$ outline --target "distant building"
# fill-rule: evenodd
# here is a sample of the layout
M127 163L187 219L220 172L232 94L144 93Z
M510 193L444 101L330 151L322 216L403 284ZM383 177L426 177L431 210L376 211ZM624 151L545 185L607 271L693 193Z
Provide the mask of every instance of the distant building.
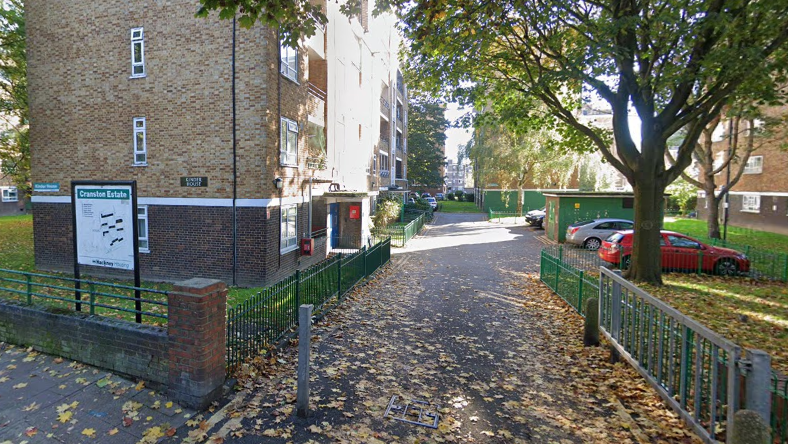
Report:
M470 163L456 164L453 160L447 160L445 168L445 176L446 192L461 191L473 192L473 169Z

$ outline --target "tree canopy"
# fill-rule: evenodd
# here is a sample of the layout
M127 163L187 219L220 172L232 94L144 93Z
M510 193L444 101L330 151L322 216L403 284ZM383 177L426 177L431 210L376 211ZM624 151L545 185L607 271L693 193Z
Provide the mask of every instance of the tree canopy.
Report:
M476 105L502 101L512 118L552 125L566 144L583 147L582 136L631 183L635 194L636 235L630 279L661 283L658 238L664 189L690 164L696 140L705 126L719 113L731 94L746 95L766 103L776 98L776 87L786 81L785 49L788 38L788 4L780 0L752 2L736 0L663 0L648 2L621 0L582 2L566 0L484 1L450 0L442 2L419 1L402 7L405 35L412 42L408 59L421 88L437 94L447 94ZM579 121L577 112L583 100L604 102L612 111L613 146L605 140L604 132ZM665 164L666 140L683 128L687 136L679 147L674 166ZM629 115L634 111L641 123L639 141L631 136ZM546 107L547 115L530 103L535 98ZM510 92L518 91L524 102Z
M19 189L20 195L30 195L30 151L28 133L28 99L27 92L24 0L8 0L0 8L0 118L3 128L0 136L0 177L10 177Z
M436 102L412 97L408 112L408 125L407 152L408 178L410 183L422 185L428 187L439 187L443 185L444 181L440 168L444 165L444 150L446 138L445 131L448 126L448 122L444 116L444 107Z

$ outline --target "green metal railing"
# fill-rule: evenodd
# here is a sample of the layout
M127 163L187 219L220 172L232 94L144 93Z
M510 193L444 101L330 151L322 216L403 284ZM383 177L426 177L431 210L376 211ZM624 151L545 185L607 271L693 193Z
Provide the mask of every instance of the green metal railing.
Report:
M271 286L264 289L247 300L229 309L227 315L227 368L228 374L245 360L260 353L276 344L292 329L298 325L298 307L303 304L313 304L315 313L321 312L327 302L343 296L362 280L371 275L390 260L391 239L385 239L368 249L364 247L356 253L348 255L340 254L300 271Z
M400 247L404 247L413 237L419 233L427 222L427 216L424 212L415 216L415 218L404 225L400 224L394 224L386 227L376 228L372 230L372 237L376 240L390 238L393 246Z
M41 304L64 310L81 312L85 311L91 315L97 315L120 318L133 317L136 321L157 324L165 323L167 318L168 291L104 282L3 269L0 269L0 295L6 299L16 300L28 305Z
M524 214L511 211L495 211L491 209L488 212L488 221L492 221L496 218L500 223L502 218L515 218L515 224L518 217L524 217Z
M585 300L590 297L596 297L599 291L598 282L598 275L592 275L587 272L561 260L561 255L553 256L547 249L541 251L540 264L540 279L557 294L575 309L581 316L585 317Z
M746 405L739 389L746 385L747 375L737 371L742 354L741 348L618 276L613 271L601 268L593 274L574 265L589 266L581 257L566 253L572 249L548 247L541 251L540 280L584 316L584 301L590 296L600 296L600 324L604 334L622 354L698 434L709 440L726 440L732 429L731 415ZM788 386L784 375L772 371L771 382L771 427L775 443L788 444ZM726 411L723 406L737 406Z
M781 281L788 282L788 253L780 253L762 249L748 245L729 242L725 240L699 237L697 239L710 245L733 249L746 255L751 262L751 276L758 278L762 277Z

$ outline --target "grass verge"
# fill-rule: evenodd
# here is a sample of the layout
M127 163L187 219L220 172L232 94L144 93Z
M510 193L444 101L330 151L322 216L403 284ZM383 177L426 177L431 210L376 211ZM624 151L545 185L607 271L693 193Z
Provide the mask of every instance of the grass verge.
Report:
M446 201L441 201L439 211L446 213L477 213L481 212L476 206L474 202L461 202L448 200Z
M728 226L727 241L735 244L748 245L761 249L779 253L788 253L788 236L780 234L738 227ZM666 220L664 225L665 229L684 233L705 240L708 234L706 221L694 219L676 219L674 220Z

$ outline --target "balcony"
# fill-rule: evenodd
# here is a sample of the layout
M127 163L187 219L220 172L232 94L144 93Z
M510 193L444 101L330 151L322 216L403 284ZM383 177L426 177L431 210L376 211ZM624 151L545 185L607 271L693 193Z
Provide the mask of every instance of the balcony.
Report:
M380 99L381 106L380 111L383 117L384 116L387 121L390 117L391 110L391 106L387 100L382 97Z
M380 177L389 177L390 175L390 171L388 170L381 170L380 173Z
M390 139L384 136L381 136L379 140L379 149L384 151L389 152L390 148Z

